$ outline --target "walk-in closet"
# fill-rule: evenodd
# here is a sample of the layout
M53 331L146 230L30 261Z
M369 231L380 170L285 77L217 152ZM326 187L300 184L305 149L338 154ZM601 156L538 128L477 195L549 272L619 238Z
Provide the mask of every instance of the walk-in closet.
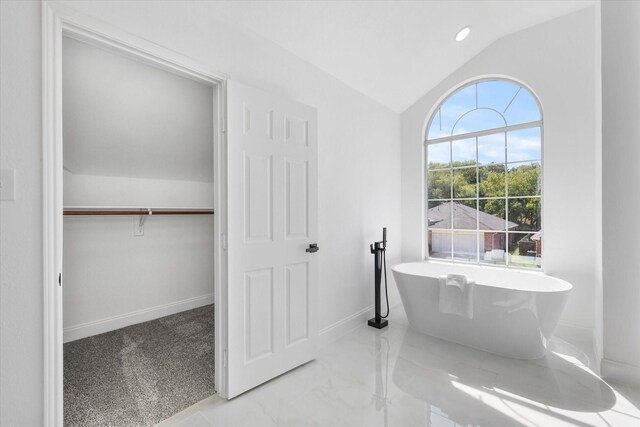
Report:
M62 42L63 172L63 259L64 391L64 420L66 426L115 425L150 426L215 393L214 372L214 87L112 48L65 36Z

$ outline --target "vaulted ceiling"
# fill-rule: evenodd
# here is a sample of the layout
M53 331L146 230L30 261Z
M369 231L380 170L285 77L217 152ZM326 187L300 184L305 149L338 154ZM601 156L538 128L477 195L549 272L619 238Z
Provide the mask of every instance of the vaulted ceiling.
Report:
M502 0L496 1L252 1L203 2L196 7L214 20L219 20L253 32L279 45L396 112L402 112L452 72L500 37L575 11L593 5L595 1L515 1ZM472 26L471 36L459 43L454 40L455 33L467 24Z
M280 46L396 112L400 113L463 64L501 37L591 5L593 1L505 1L217 1L141 3L120 3L113 7L125 14L128 6L146 10L179 11L190 19L186 24L197 22L213 25L217 22L254 34ZM63 55L65 167L74 174L155 178L209 182L213 180L210 118L212 114L211 89L195 82L74 40L65 40ZM455 32L467 25L472 25L471 35L461 43L454 40Z

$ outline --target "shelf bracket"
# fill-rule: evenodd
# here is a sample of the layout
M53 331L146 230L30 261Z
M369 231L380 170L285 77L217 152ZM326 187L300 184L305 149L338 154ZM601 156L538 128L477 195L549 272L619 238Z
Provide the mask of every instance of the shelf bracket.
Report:
M151 216L153 213L152 209L150 207L147 212L148 213L142 214L140 215L139 222L139 227L142 229L144 227L144 223L147 216Z
M146 212L142 212L140 213L138 222L137 226L134 230L134 236L143 236L144 234L144 225L146 217L152 215L153 213L152 209L150 207Z

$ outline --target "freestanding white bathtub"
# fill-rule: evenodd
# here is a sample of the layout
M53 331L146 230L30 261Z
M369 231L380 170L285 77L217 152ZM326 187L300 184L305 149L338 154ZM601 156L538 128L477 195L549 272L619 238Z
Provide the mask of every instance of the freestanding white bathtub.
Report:
M522 359L534 359L545 356L547 342L554 331L572 288L570 283L541 273L490 267L433 262L416 262L396 265L392 269L410 325L419 332L503 356ZM452 273L465 275L476 282L473 297L473 315L472 319L439 312L439 277Z

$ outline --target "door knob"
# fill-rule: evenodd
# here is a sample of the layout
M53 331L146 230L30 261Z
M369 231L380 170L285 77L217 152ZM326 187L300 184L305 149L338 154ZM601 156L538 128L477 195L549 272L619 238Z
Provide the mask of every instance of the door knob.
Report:
M306 249L306 252L310 253L314 253L318 251L319 249L318 245L315 243L313 243L308 246L310 247Z

